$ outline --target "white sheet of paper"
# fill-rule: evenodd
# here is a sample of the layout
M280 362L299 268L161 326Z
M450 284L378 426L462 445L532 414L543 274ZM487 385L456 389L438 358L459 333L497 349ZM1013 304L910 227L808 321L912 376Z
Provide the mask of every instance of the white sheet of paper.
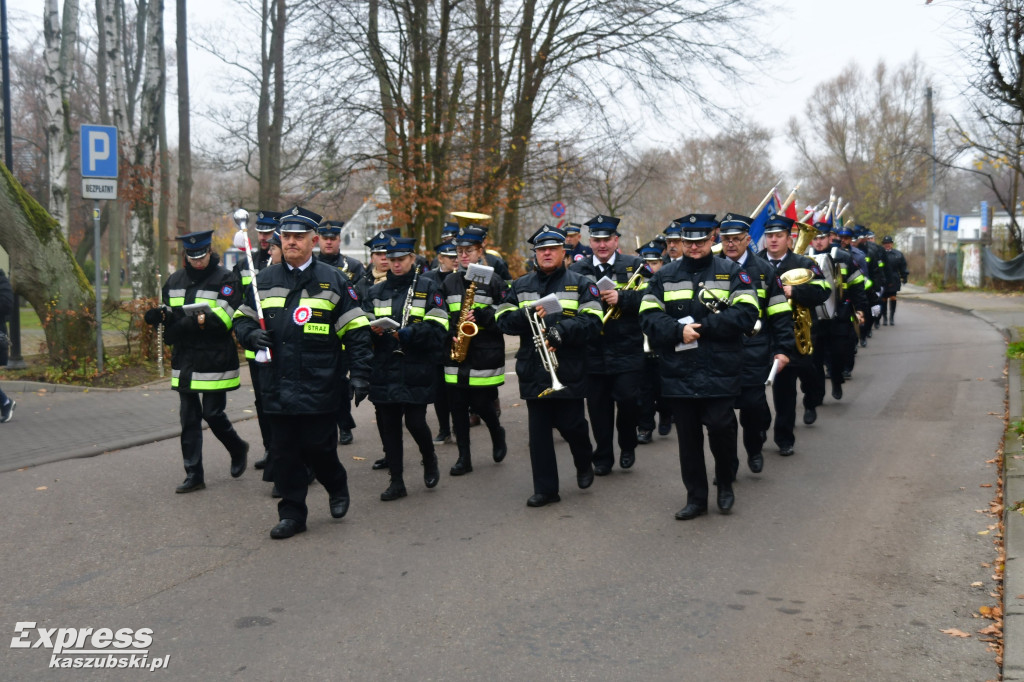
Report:
M400 328L400 325L389 317L381 317L370 322L370 326L380 328L386 331L392 330Z
M544 309L547 314L556 314L562 312L563 308L559 300L555 294L550 294L543 297L531 305L534 307L540 307Z
M478 264L470 264L467 269L466 279L481 285L486 285L490 280L494 272L494 267Z
M270 358L267 349L259 349L256 354L255 359L257 363L265 364L270 362Z
M211 312L209 304L205 302L196 303L186 304L182 306L182 310L188 313L193 312Z
M677 343L674 350L677 352L694 349L698 347L698 341L696 340L689 343L685 343L681 341ZM683 326L694 322L694 318L691 316L687 316L678 320L678 323Z
M596 285L599 291L615 290L616 286L615 281L611 279L604 275L601 279L596 282Z

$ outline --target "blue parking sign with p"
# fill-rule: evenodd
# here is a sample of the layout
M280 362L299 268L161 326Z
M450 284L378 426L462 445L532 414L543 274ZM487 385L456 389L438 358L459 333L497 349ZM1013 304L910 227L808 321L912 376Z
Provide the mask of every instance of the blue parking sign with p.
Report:
M943 222L942 229L946 231L958 231L960 215L943 214Z
M88 178L118 178L118 168L117 127L111 126L82 125L80 130L81 146L81 176Z

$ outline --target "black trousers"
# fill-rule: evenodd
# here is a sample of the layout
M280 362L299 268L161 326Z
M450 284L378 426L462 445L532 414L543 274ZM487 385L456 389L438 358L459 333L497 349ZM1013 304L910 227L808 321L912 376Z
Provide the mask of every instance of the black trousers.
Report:
M682 479L687 492L687 503L707 506L709 490L704 452L704 427L708 432L708 439L715 464L715 474L719 487L731 487L735 474L737 458L737 422L734 410L735 397L718 398L670 398L672 413L677 432Z
M222 391L214 392L192 393L179 392L180 406L179 414L182 432L180 439L185 470L187 474L196 474L201 480L204 475L202 459L202 421L206 421L215 437L225 446L232 457L240 456L245 449L245 443L238 435L224 412L226 404L226 393Z
M413 437L418 446L424 462L430 462L436 457L431 434L426 421L426 404L398 403L380 403L376 405L379 427L386 459L390 470L390 475L393 480L401 480L404 472L403 459L403 431L402 424L404 416L405 427Z
M305 500L308 490L308 473L310 469L331 496L348 494L347 473L337 456L336 424L332 414L311 414L289 415L269 414L272 430L271 453L275 463L274 480L282 497L278 504L279 518L306 522L308 511Z
M470 457L470 431L469 416L470 408L485 423L492 438L492 445L498 445L501 439L499 437L500 421L495 408L495 402L498 397L498 388L493 386L483 387L460 387L448 384L445 392L451 408L451 417L460 457Z
M740 395L736 400L735 406L739 411L739 424L742 429L742 438L745 451L748 456L761 453L767 430L771 426L772 418L767 399L765 385L744 386Z
M589 436L589 428L584 413L584 399L527 399L528 417L529 445L534 487L534 493L549 495L559 493L559 483L553 433L553 429L557 428L562 437L568 442L577 472L588 470L592 463L593 452Z
M451 415L451 411L448 393L448 388L445 383L444 366L439 366L436 380L438 388L436 394L434 404L434 409L439 425L439 433L451 433L451 425L454 420ZM468 423L468 414L467 416L467 425Z
M823 375L827 367L833 390L841 386L845 381L842 375L842 370L846 368L848 362L852 363L851 357L856 347L856 338L853 325L848 322L833 319L820 321L816 324L813 359L816 365ZM832 368L838 368L835 372Z
M639 392L643 376L641 371L612 374L589 374L587 378L586 391L586 399L587 411L595 441L593 460L595 466L602 465L610 467L614 465L615 457L613 446L613 436L616 428L618 432L618 444L621 451L634 451L637 445L636 429L639 415Z
M269 450L271 440L270 423L264 411L261 396L261 382L258 369L258 363L249 358L248 362L253 389L255 406L264 450Z
M340 377L338 383L341 388L341 398L338 410L336 416L336 422L339 430L350 430L356 427L354 420L351 413L350 385L348 377Z
M639 407L637 421L637 427L642 430L653 431L656 426L655 420L656 414L663 421L667 420L671 414L668 400L661 396L661 383L657 357L645 357L645 363L639 401Z
M800 380L800 387L804 394L803 403L804 408L815 408L823 402L825 389L824 376L814 363L813 356L795 355L784 369L778 372L773 384L773 401L775 412L774 441L780 447L792 447L795 443L794 430L796 419L797 380Z

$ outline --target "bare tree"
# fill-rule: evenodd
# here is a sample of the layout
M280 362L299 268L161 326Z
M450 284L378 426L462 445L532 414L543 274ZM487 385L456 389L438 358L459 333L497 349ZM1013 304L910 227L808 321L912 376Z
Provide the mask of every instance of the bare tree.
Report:
M46 0L44 31L47 72L45 77L47 110L47 139L49 191L48 203L50 213L58 222L66 236L69 232L68 179L71 162L70 147L71 136L69 88L74 69L73 62L76 52L78 17L78 0L64 0L63 22L58 12L58 0Z
M178 168L177 191L177 234L182 235L191 232L191 197L193 184L192 173L192 155L191 151L190 98L188 61L187 0L176 0L176 31L178 130Z

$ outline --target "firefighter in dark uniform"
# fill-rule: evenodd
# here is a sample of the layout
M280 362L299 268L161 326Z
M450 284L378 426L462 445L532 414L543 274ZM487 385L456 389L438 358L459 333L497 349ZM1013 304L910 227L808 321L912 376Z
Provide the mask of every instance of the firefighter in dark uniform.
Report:
M339 368L347 361L351 389L356 405L368 395L370 363L369 320L360 306L356 291L336 268L320 262L312 255L321 216L297 206L281 217L280 230L284 263L266 268L256 276L267 329L261 329L251 289L235 316L236 335L243 346L257 352L265 409L270 418L272 435L271 454L274 481L282 496L278 504L279 523L270 531L273 539L289 538L306 530L308 479L309 468L328 492L331 517L343 518L350 504L347 473L337 457L335 413L340 400Z
M492 271L488 282L476 284L472 306L464 320L477 326L475 335L462 338L466 348L464 360L452 359L446 343L444 377L458 451L458 459L449 472L453 477L473 471L470 443L470 408L486 424L491 440L493 462L500 463L507 453L505 430L501 425L495 405L498 399L498 387L504 383L505 344L502 332L495 324L495 309L504 301L507 290L506 284L497 271ZM486 231L475 225L468 225L461 228L454 240L459 266L457 273L447 277L443 282L442 291L449 316L449 335L454 345L460 335L459 324L470 283L466 278L470 265L480 264Z
M344 221L326 220L318 226L320 252L318 257L320 261L338 269L358 293L358 283L365 273L365 269L359 261L348 257L340 252L341 239L340 234ZM353 441L352 429L356 426L351 413L351 404L346 368L342 367L339 374L341 397L337 418L337 423L339 432L338 441L340 445L350 445Z
M767 399L765 384L774 361L778 362L777 372L783 370L796 353L793 332L792 309L774 267L750 249L751 240L749 231L752 219L738 214L726 214L719 227L723 250L722 257L730 259L742 268L752 280L759 304L761 328L759 332L743 338L743 352L742 391L736 403L744 448L751 473L760 473L764 467L762 450L772 418Z
M234 268L240 279L243 296L246 289L251 288L251 282L258 272L271 264L270 251L274 234L279 224L279 219L283 214L275 211L259 210L255 226L259 246L252 252L253 265L256 272L249 271L248 258L240 258ZM254 463L254 469L261 470L267 467L271 438L269 421L264 413L258 376L255 361L255 353L245 349L245 355L249 368L253 389L257 417L264 449L263 456ZM264 474L264 481L272 480L268 474Z
M904 254L893 247L893 237L887 235L882 239L882 244L885 251L886 265L886 282L885 293L886 299L882 301L881 317L883 325L895 325L894 318L897 301L897 295L903 284L907 283L908 275L907 264Z
M370 250L370 262L367 267L363 280L367 294L370 287L381 282L385 281L390 264L387 258L387 244L391 237L400 237L400 228L392 228L379 231L363 244ZM357 288L363 301L367 297Z
M496 314L499 326L505 334L520 336L520 345L516 355L516 368L521 396L527 403L530 455L535 493L526 501L529 507L539 507L559 501L559 483L553 436L555 427L570 446L576 470L578 487L586 490L594 481L593 454L584 407L584 399L587 373L585 349L589 341L601 333L601 309L599 293L595 285L582 275L566 270L564 263L565 231L545 224L527 240L535 249L536 270L517 279ZM537 340L544 343L557 363L556 377L564 388L553 392L552 373L545 369ZM545 327L542 339L535 339L526 308L533 308ZM562 311L549 313L535 304L548 295L557 297Z
M671 415L667 400L662 397L660 389L661 385L657 355L650 346L645 334L643 338L644 358L644 370L637 430L637 444L648 444L652 442L656 414L660 424L659 433L667 436L671 427ZM660 235L635 251L644 261L651 274L655 273L664 265L662 258L665 248L665 240Z
M865 260L868 268L865 283L865 293L867 297L868 310L860 330L861 346L866 346L866 339L871 337L873 328L878 325L880 316L876 318L874 314L875 309L880 312L880 304L883 299L886 280L885 265L886 261L884 249L873 241L874 233L861 225L857 225L856 230L856 245L865 255Z
M582 225L578 223L567 223L564 229L566 234L565 255L567 266L593 255L592 249L588 246L581 243L581 233Z
M389 318L400 327L389 331L375 324L372 337L374 352L370 391L370 399L376 409L387 465L390 470L390 485L381 495L381 501L393 501L405 496L402 419L421 452L426 488L435 488L440 478L437 458L426 418L426 407L435 399L437 371L448 330L448 318L441 293L429 278L423 278L416 267L415 239L391 236L386 244L390 269L385 280L370 289L367 304L371 306L375 319Z
M434 409L439 425L438 433L434 436L433 441L435 445L452 443L451 416L447 390L444 379L444 363L439 363L437 367L437 389L434 402ZM435 246L435 257L432 269L422 274L425 278L434 282L438 289L441 289L445 279L455 271L458 265L456 247L453 240L449 240Z
M458 223L449 221L443 226L441 233L441 243L435 249L435 257L430 263L430 271L440 268L440 254L441 256L440 246L452 244L452 240L459 229Z
M236 274L219 265L219 256L211 251L212 230L178 236L185 253L185 266L173 273L164 285L162 293L163 306L147 311L145 321L152 325L165 324L165 342L173 347L171 387L178 392L180 401L181 443L186 479L176 489L176 493L186 493L205 488L202 454L202 421L206 421L215 437L227 448L231 458L230 475L235 478L241 476L246 467L249 445L239 437L224 412L227 391L236 390L240 385L237 349L231 335L235 310L239 306L242 294Z
M709 491L704 452L704 426L708 431L708 438L715 465L718 507L724 513L730 513L735 501L733 487L737 446L737 423L733 405L741 392L743 335L753 329L760 313L750 277L734 262L713 256L712 249L717 222L712 214L691 214L680 219L683 254L682 259L664 267L651 278L641 305L641 324L659 358L662 377L662 393L670 402L677 431L682 478L687 491L687 504L675 514L678 520L690 520L707 512ZM719 309L712 313L705 300Z
M813 424L817 417L816 408L823 403L825 389L824 376L815 363L810 353L802 354L799 345L788 365L776 375L772 389L775 412L774 440L782 456L794 455L797 388L798 379L804 395L803 402L804 409L803 422L808 425ZM773 266L778 277L791 270L806 269L813 273L812 279L807 283L796 285L782 285L791 306L803 306L810 311L812 322L815 316L814 308L829 297L831 288L813 259L794 253L791 249L791 234L794 224L793 220L784 216L773 215L766 224L764 233L766 249L759 254Z
M586 350L588 373L586 395L588 415L595 440L594 459L595 476L606 476L612 471L615 459L613 435L617 429L621 469L629 469L634 464L644 363L643 340L638 314L643 293L638 289L646 286L646 267L640 257L618 253L620 235L617 230L620 218L599 215L586 222L592 255L574 263L569 269L584 276L597 285L604 277L613 281L614 287L608 288L598 285L605 320L602 333L591 340Z
M683 228L681 222L684 218L680 218L671 222L663 231L666 247L662 259L665 264L682 259L685 245L681 236Z
M830 371L840 371L843 378L847 379L851 378L854 367L859 339L861 347L866 347L866 339L860 335L860 329L868 315L870 305L867 301L868 281L868 267L865 253L854 244L854 230L846 226L841 226L838 230L838 248L833 248L832 252L834 260L839 261L841 252L847 254L852 264L846 272L849 279L844 282L851 287L843 291L844 296L848 295L857 283L864 296L865 307L853 306L859 312L858 319L852 323L853 340L842 365L838 367L830 367ZM837 246L833 241L833 247Z
M832 259L836 280L833 285L839 287L836 309L831 318L825 320L818 316L815 322L814 351L814 361L823 375L827 372L832 388L831 394L834 400L842 400L843 393L844 374L841 370L856 350L857 338L855 324L864 317L868 306L863 287L865 279L849 253L830 243L830 227L825 223L816 223L817 234L810 244L815 255L827 254Z

